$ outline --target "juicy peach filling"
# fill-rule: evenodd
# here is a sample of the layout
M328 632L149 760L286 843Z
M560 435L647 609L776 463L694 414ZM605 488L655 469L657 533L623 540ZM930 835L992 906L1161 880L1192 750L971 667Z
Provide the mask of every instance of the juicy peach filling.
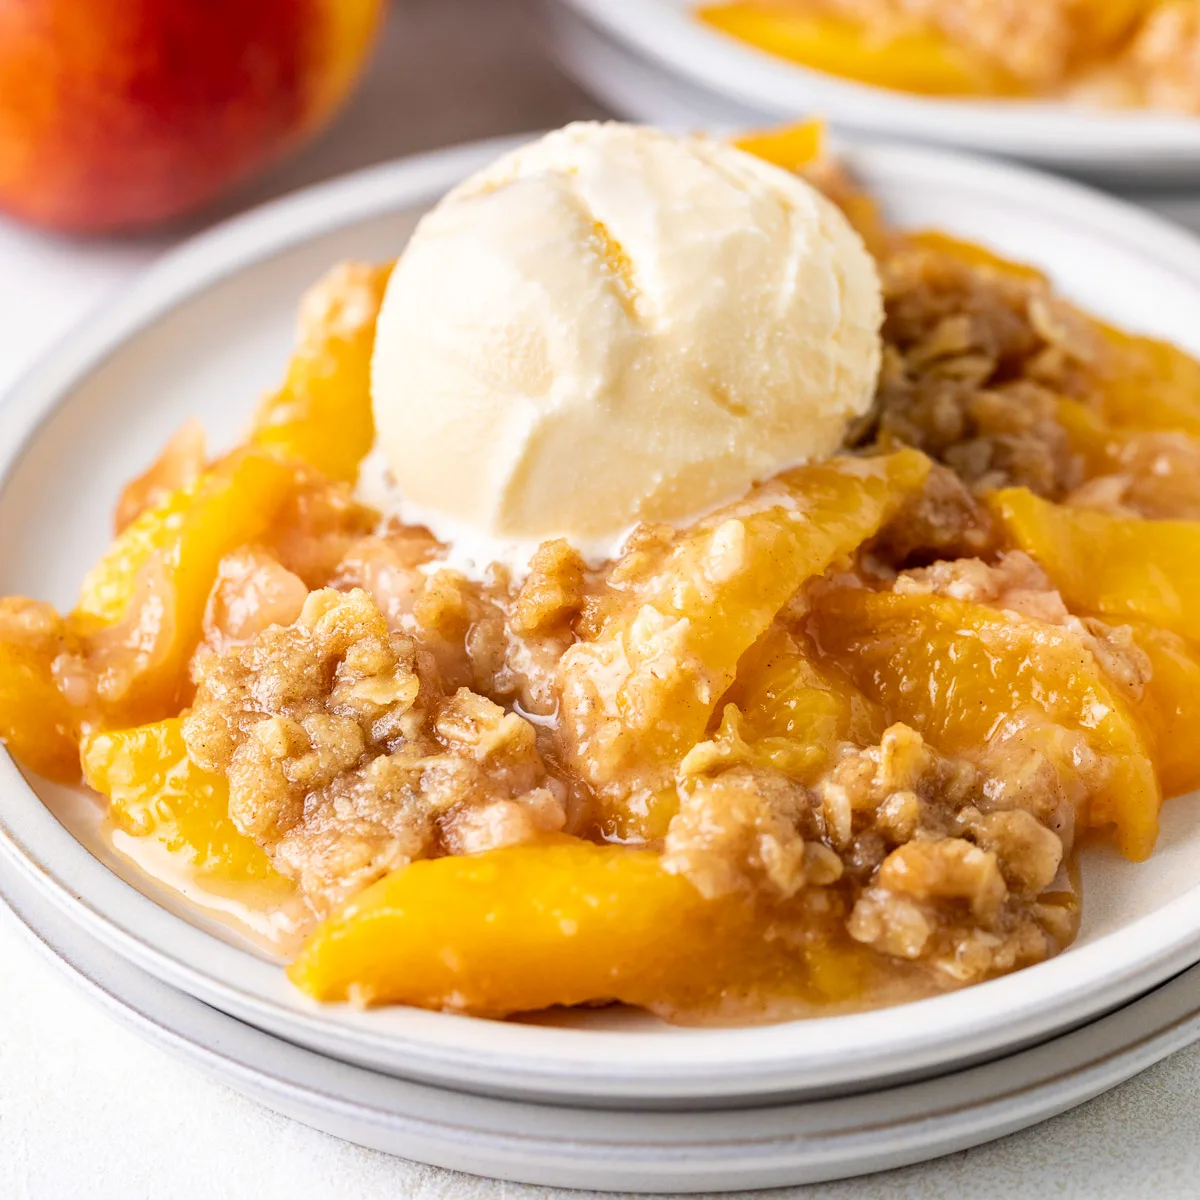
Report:
M617 558L593 570L563 541L543 544L520 581L498 566L481 582L449 569L428 532L387 520L355 500L350 484L372 438L367 365L387 267L339 267L308 299L286 383L263 404L247 445L213 462L191 428L122 496L115 543L86 578L77 607L64 617L35 600L0 600L0 736L24 766L58 780L84 777L124 835L152 840L203 883L270 885L307 911L311 934L290 976L318 999L408 1003L499 1016L555 1005L624 1000L677 1020L745 1020L849 1009L929 995L1043 960L1070 944L1080 916L1073 861L1086 837L1110 837L1132 859L1150 854L1162 798L1200 785L1200 760L1181 733L1200 717L1200 499L1200 365L1172 347L1112 330L1063 302L1040 273L943 235L894 232L819 149L819 132L807 127L748 138L746 147L807 173L849 212L879 260L887 307L884 364L875 405L836 457L786 473L687 529L641 528Z

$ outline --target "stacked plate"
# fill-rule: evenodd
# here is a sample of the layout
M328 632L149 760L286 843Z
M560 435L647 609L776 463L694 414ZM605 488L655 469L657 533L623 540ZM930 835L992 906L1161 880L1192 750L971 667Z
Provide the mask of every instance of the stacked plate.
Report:
M1131 865L1097 849L1085 859L1086 924L1077 945L1058 959L964 992L889 1011L737 1030L674 1029L630 1013L602 1011L537 1023L502 1023L399 1008L368 1012L312 1004L289 987L280 968L179 894L156 885L110 846L91 798L22 774L0 755L0 886L13 912L79 982L142 1032L273 1107L351 1140L434 1163L526 1182L660 1191L756 1186L830 1178L914 1161L1010 1132L1094 1095L1200 1034L1200 886L1200 800L1177 800L1167 809L1160 846L1150 864ZM218 443L235 438L255 398L277 376L290 342L292 315L301 290L337 259L396 255L421 212L457 181L507 147L493 142L397 163L318 187L233 221L176 251L66 341L0 404L0 593L29 593L68 605L83 567L106 545L111 501L182 420L199 414ZM1104 317L1200 349L1200 243L1153 217L1061 181L943 153L845 145L843 155L899 225L940 227L1045 267L1064 291Z
M804 68L746 45L701 23L693 14L700 0L539 0L551 45L563 66L594 94L627 118L654 123L747 126L764 125L819 114L839 130L1004 155L1077 174L1129 185L1200 180L1200 120L1170 114L1090 109L1052 102L943 99L884 90Z

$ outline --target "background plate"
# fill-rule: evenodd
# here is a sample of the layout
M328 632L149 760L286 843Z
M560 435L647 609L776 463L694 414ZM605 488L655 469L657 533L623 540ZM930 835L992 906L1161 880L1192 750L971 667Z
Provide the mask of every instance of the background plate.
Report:
M96 836L96 806L76 793L24 777L0 754L0 853L78 923L139 967L227 1012L321 1052L411 1078L477 1091L596 1104L695 1107L866 1087L983 1058L1047 1036L1120 1004L1200 959L1200 811L1195 800L1174 801L1166 810L1160 847L1149 864L1132 865L1100 850L1085 856L1085 921L1078 944L1058 959L960 993L891 1010L759 1028L679 1030L636 1015L576 1013L565 1027L495 1022L399 1007L368 1012L317 1006L289 987L280 968L174 894L156 886ZM69 606L84 568L109 540L109 514L122 482L141 469L173 429L194 413L202 416L219 447L246 425L254 401L283 371L297 297L333 260L357 256L384 258L400 250L419 212L459 178L495 157L509 143L489 143L388 165L298 194L224 225L170 255L66 340L0 404L0 593L30 593ZM1113 321L1169 337L1200 353L1200 243L1154 218L1074 186L1016 169L934 152L857 147L847 157L898 223L939 226L1040 264L1075 298Z
M1138 183L1194 181L1200 177L1200 119L1144 112L1091 110L1047 102L950 100L924 97L859 84L789 63L705 26L691 15L697 0L540 0L565 68L619 112L658 122L674 119L687 108L702 119L739 124L770 123L819 114L841 131L920 141L1009 156L1092 177Z

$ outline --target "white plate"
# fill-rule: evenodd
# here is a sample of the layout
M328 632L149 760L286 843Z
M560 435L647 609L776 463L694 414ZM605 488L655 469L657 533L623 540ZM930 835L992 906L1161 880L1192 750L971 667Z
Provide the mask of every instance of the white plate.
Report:
M863 1095L732 1111L661 1113L544 1106L478 1097L402 1081L314 1054L255 1030L149 977L91 939L33 890L7 879L0 888L0 919L11 919L6 902L44 952L97 1003L149 1041L279 1112L354 1143L435 1165L532 1184L643 1192L714 1191L816 1182L896 1167L957 1151L1019 1130L1085 1102L1200 1037L1200 966L1128 1006L1064 1037L1005 1059L926 1082Z
M790 63L705 26L691 14L697 0L541 0L549 20L557 25L564 65L620 112L650 121L669 121L687 106L707 120L720 119L739 124L773 122L820 114L839 130L913 140L1005 155L1072 172L1137 183L1200 178L1200 120L1183 116L1132 111L1101 111L1048 102L952 100L922 97L856 83ZM588 29L603 31L605 38L588 37Z
M1149 865L1129 865L1102 851L1088 856L1085 873L1085 924L1078 944L1059 959L961 993L890 1011L738 1030L679 1030L645 1019L613 1025L608 1014L577 1017L582 1028L507 1024L398 1007L365 1013L314 1005L289 987L282 971L133 869L93 837L95 807L70 791L24 777L0 754L0 851L77 922L146 970L223 1010L309 1047L411 1078L510 1095L563 1097L591 1103L713 1103L866 1085L1013 1048L1126 1001L1200 959L1200 807L1180 800L1168 808L1160 848ZM419 209L504 147L494 142L385 166L298 194L222 226L173 253L64 342L0 404L0 593L23 592L70 605L84 568L108 542L110 509L119 489L185 418L199 413L220 444L236 437L257 397L283 370L297 295L333 261L348 256L386 257L399 251ZM1072 185L1011 168L933 152L860 147L850 161L900 224L939 226L1032 260L1049 269L1067 291L1110 319L1171 337L1200 352L1200 243L1157 219Z

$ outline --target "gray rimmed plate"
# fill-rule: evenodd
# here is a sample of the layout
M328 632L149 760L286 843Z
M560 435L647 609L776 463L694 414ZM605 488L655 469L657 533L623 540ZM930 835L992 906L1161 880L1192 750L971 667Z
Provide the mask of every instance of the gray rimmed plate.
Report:
M514 1181L552 1186L640 1192L716 1191L815 1182L897 1167L974 1146L1034 1124L1086 1101L1200 1037L1200 967L1194 968L1126 1008L1033 1050L935 1080L852 1097L732 1111L650 1113L547 1106L473 1096L400 1080L338 1062L269 1036L156 981L95 941L25 882L9 879L0 884L0 914L17 918L31 938L89 997L144 1038L280 1113L356 1144L435 1165Z

